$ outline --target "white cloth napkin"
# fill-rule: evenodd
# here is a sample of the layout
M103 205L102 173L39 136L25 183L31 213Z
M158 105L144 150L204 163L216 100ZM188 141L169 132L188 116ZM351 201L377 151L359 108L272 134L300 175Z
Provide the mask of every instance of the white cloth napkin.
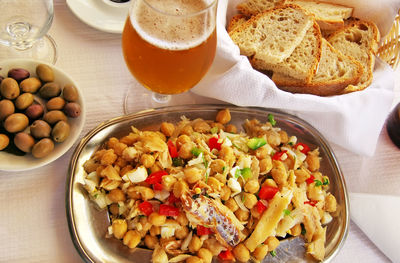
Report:
M282 91L265 75L253 69L246 57L240 55L239 49L231 40L225 28L226 22L234 13L238 0L220 0L218 8L218 20L217 25L218 41L216 57L210 70L205 77L192 91L200 95L217 99L241 106L255 106L279 109L293 114L307 121L321 132L326 139L356 153L370 156L374 154L379 134L392 105L394 84L393 72L389 66L377 60L373 83L364 91L339 96L321 97L305 94L293 94ZM381 32L387 32L394 19L396 12L400 6L400 2L395 0L386 0L379 3L380 18L385 17L384 21L373 20L379 24ZM361 0L344 1L347 5L364 6L354 13L359 17L370 18L365 10L378 10L364 7L368 5L377 4L374 0L365 1Z
M359 193L349 193L350 205L350 214L351 218L379 249L390 259L394 262L400 262L400 238L399 240L400 232L399 224L400 212L400 197L398 196L383 195Z

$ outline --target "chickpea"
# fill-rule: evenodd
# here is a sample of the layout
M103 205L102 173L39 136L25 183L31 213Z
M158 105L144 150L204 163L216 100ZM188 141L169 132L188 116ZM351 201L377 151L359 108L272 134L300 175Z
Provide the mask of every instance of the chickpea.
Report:
M289 140L289 139L288 135L286 131L281 130L277 133L279 133L281 141L281 143L286 144Z
M247 211L241 209L237 209L235 212L235 214L238 220L243 222L244 221L248 220L250 213Z
M200 239L197 235L193 235L193 236L190 242L188 247L190 252L193 253L197 252L201 247L202 245L202 241Z
M146 235L144 239L144 242L146 246L150 249L154 249L156 245L158 242L158 238L156 236Z
M224 185L221 190L220 195L221 200L226 201L230 198L231 193L231 189L226 185Z
M224 169L226 169L226 164L223 160L219 159L216 159L212 161L210 165L210 174L213 175L217 173L223 174L224 173Z
M162 185L164 189L170 192L173 188L174 184L178 181L177 180L174 176L170 175L166 175L162 177Z
M202 259L196 256L191 256L187 258L185 262L188 263L203 263Z
M124 166L128 165L128 161L121 157L118 157L115 163L115 165L121 167L126 167Z
M152 254L152 260L150 260L154 263L167 263L168 261L168 257L164 249L158 244L157 244Z
M203 263L210 263L212 262L212 258L213 256L211 252L211 251L206 248L200 248L198 252L197 251L197 256L202 259Z
M264 244L268 246L268 250L271 251L275 250L275 249L279 246L280 242L275 236L271 236L267 238L264 242Z
M236 126L232 124L228 124L225 129L226 132L232 133L236 134L237 132L237 128Z
M227 180L226 179L227 176L223 174L218 173L213 176L218 180L224 185L225 185Z
M324 205L325 211L330 212L335 212L337 208L337 202L335 196L332 195L332 194L328 194L330 195L326 196L325 201L325 207Z
M294 171L296 178L296 183L299 184L300 184L304 182L310 177L310 174L305 168L301 167L303 168L297 169Z
M273 179L268 178L268 179L265 180L262 185L263 186L278 187L276 183Z
M222 184L214 177L209 177L207 181L207 185L209 185L214 191L219 192L221 191Z
M222 109L224 110L220 110L217 114L216 117L216 121L222 124L224 124L228 123L231 119L231 117L229 109Z
M167 122L162 122L161 125L160 129L163 134L168 137L171 137L175 129L175 128L174 124Z
M134 200L137 200L141 198L141 197L140 193L134 190L134 186L129 186L127 190L127 194L129 197L130 198Z
M194 131L201 133L205 133L209 132L211 128L209 124L207 122L203 121L198 121L194 123L193 126Z
M100 164L93 158L91 158L85 162L83 166L86 173L90 174L92 172L96 171L96 170L99 166Z
M152 225L149 231L150 235L152 236L156 236L161 234L161 227L159 226Z
M246 208L251 209L255 206L258 201L257 197L253 194L247 193L243 193L244 197L244 206L245 204Z
M127 246L132 249L137 247L141 239L141 237L138 231L136 230L130 230L124 235L123 240L123 244Z
M186 143L191 142L191 140L189 136L185 135L180 135L177 139L176 141L176 145L179 150L181 146Z
M300 223L297 224L290 229L290 232L292 236L299 236L301 233L302 229Z
M184 126L180 132L180 135L184 135L182 134L190 136L193 132L193 128L192 126L188 124L189 125Z
M226 206L233 212L237 211L239 208L236 202L233 198L228 199L225 203L225 207Z
M320 167L320 159L317 154L311 153L309 153L306 158L306 160L305 160L308 166L308 169L313 172L318 170Z
M109 206L109 211L110 211L113 216L114 214L114 216L119 214L119 207L117 203L114 203Z
M250 257L250 255L249 251L243 243L241 243L235 247L232 251L236 259L242 262L246 262L249 261Z
M121 138L120 141L121 143L125 143L126 145L131 146L138 141L138 140L140 136L138 134L130 133L130 134Z
M136 197L136 194L131 193L134 192L141 194L140 195L141 199L146 200L148 200L154 198L154 192L151 188L144 186L131 186L127 189L127 193L129 197L130 196ZM136 199L138 199L137 197Z
M155 159L152 155L148 154L143 154L140 159L140 161L143 165L146 168L150 168L154 165L155 161Z
M117 154L118 156L122 156L123 151L128 147L126 144L118 142L113 148L116 155Z
M152 173L157 172L163 169L156 163L150 168L151 172Z
M201 170L195 167L187 167L189 168L185 168L184 171L185 180L190 184L196 183L197 182L202 179L203 175Z
M272 164L272 160L270 156L268 156L265 158L260 160L259 165L260 169L260 173L262 174L266 174L266 173L270 172L273 166Z
M180 198L189 188L187 183L183 180L180 180L174 184L173 191L174 195L176 198Z
M111 137L107 142L107 148L109 149L113 149L118 142L119 144L119 140L117 138L113 137Z
M164 224L165 224L166 220L166 216L164 215L160 215L160 214L156 212L152 212L154 213L151 213L149 217L149 221L152 225L156 226L160 226Z
M268 149L265 145L259 148L254 151L254 155L258 158L257 159L261 160L265 158L269 157L269 151Z
M258 181L253 179L254 180L251 180L247 181L244 187L244 190L249 193L253 193L251 194L257 193L260 187L259 183Z
M267 134L267 140L269 144L273 147L279 146L281 143L281 139L280 134L274 131L270 130L271 131L267 131L266 136Z
M281 161L278 161L274 160L273 163L273 167L271 171L271 174L273 178L278 185L284 185L288 182L287 181L288 174L284 165Z
M115 154L113 149L108 149L110 150L106 150L106 152L102 155L101 160L101 164L107 166L107 165L111 165L117 160L118 156Z
M193 157L192 150L194 146L195 145L191 142L189 142L184 144L180 147L180 148L178 152L179 157L183 158L184 159L191 159Z
M124 202L126 199L124 192L121 189L117 188L110 191L107 196L113 203L116 203L120 201Z
M180 213L176 219L176 220L181 226L185 226L188 225L189 222L187 218L185 213Z
M117 219L112 222L112 229L114 237L118 239L122 239L127 231L127 223L125 220L121 219Z
M235 162L236 158L231 147L223 146L222 145L221 149L218 154L218 157L223 160L230 166Z
M224 125L220 123L216 122L212 122L211 125L211 127L214 127L212 128L217 127L218 129L218 133L220 130L224 130Z
M185 226L180 226L179 228L175 230L175 237L178 239L182 239L186 238L186 237L189 233L189 229Z
M254 258L260 261L264 259L268 252L268 246L264 244L260 244L262 245L257 246L253 253Z

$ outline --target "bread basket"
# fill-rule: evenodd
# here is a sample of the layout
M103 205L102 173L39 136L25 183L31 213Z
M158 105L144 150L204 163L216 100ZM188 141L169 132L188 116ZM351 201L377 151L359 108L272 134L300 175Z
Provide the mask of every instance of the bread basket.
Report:
M382 41L377 53L378 57L387 63L394 69L396 69L399 63L400 59L400 10L399 10L397 15L389 32L385 38Z

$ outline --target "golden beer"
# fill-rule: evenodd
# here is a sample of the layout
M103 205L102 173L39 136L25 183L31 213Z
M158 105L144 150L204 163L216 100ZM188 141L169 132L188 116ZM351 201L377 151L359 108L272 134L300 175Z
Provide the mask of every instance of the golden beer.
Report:
M131 7L129 16L125 24L122 36L122 47L125 60L130 71L135 77L140 82L148 89L161 94L177 94L188 90L198 83L207 72L211 65L215 55L216 43L215 17L211 17L209 13L203 14L197 10L202 10L210 3L217 4L213 1L189 0L178 1L174 0L137 0ZM153 4L158 1L163 8L167 7L179 13L171 15L164 15L171 10L158 14L153 7L149 8L148 4ZM214 10L212 15L216 15Z

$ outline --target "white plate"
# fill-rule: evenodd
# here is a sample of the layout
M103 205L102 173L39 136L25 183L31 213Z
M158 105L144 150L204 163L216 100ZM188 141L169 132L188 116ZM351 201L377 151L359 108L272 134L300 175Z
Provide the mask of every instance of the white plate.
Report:
M130 3L130 1L123 3L116 3L109 0L66 0L66 2L72 12L82 21L90 26L99 30L111 33L122 33L125 21L127 17Z
M7 171L22 171L37 168L45 165L55 160L64 154L67 150L71 148L74 143L78 138L83 128L85 121L85 107L83 95L77 84L65 72L51 64L47 64L49 66L53 69L55 77L55 82L59 83L63 88L65 84L73 84L77 89L79 94L79 98L78 102L81 107L81 115L77 118L68 118L68 122L70 126L70 133L67 139L61 143L55 143L54 149L50 154L43 158L38 159L33 157L30 153L23 156L19 156L2 151L0 151L0 170ZM32 76L36 76L35 69L38 64L46 64L40 61L21 59L13 59L7 60L0 61L0 76L6 77L9 69L14 68L23 68L29 71Z

